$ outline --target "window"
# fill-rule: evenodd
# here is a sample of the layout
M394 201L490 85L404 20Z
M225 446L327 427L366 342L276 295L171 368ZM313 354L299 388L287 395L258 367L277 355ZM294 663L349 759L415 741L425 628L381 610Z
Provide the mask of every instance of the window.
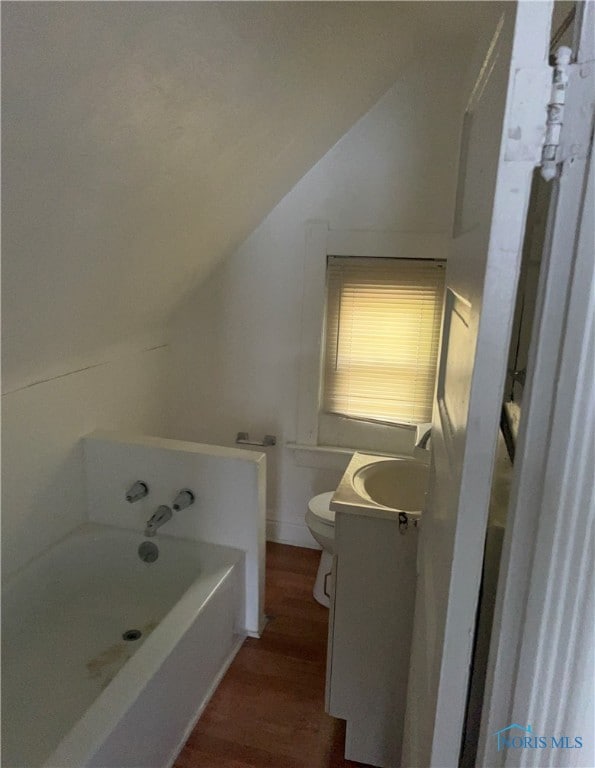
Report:
M429 260L339 257L329 256L327 270L327 300L324 378L322 412L353 418L395 424L421 423L431 421L444 289L444 263Z

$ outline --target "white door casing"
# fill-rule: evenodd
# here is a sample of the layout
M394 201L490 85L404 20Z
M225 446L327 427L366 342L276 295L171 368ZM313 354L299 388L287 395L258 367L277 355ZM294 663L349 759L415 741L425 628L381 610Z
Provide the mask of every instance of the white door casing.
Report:
M433 416L430 485L421 527L415 612L402 765L454 768L458 763L467 692L493 467L532 172L540 158L551 79L547 62L552 3L522 2L502 5L466 110L462 137L454 237L446 275L447 291L437 394Z
M592 143L595 118L595 4L592 0L580 7L575 44L577 62L571 66L561 142L558 152L558 177L552 182L553 189L522 412L513 483L501 563L477 764L493 766L555 766L592 768L595 763L593 683L595 643L593 589L595 502L593 495L595 379L594 343L595 325L595 168ZM494 733L511 722L530 724L536 736L582 736L582 750L498 750Z

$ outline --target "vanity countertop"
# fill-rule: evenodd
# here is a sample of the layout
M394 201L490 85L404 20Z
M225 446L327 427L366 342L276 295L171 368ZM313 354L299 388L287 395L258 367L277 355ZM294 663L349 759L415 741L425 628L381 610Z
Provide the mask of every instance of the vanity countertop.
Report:
M357 472L367 466L377 463L390 461L399 462L414 461L418 463L429 463L429 452L424 451L423 459L417 455L387 456L357 452L352 457L330 502L330 509L334 511L368 517L394 519L399 516L400 510L386 506L360 494L354 485L354 478ZM408 517L419 517L418 513L407 512Z

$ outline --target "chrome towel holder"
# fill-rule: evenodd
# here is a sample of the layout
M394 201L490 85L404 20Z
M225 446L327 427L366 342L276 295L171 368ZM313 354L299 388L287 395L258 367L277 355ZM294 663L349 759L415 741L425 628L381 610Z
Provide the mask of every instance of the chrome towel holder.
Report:
M268 447L276 445L276 435L265 435L262 441L252 441L250 440L248 432L238 432L235 440L236 444L245 445L257 446L264 447Z

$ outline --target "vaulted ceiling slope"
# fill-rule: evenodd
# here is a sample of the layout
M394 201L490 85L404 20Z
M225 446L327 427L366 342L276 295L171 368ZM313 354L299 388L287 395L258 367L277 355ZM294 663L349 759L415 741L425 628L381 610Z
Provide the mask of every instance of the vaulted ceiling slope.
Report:
M432 41L447 36L458 46L471 35L480 3L341 3L245 2L3 3L3 350L5 391L73 366L75 360L89 360L102 349L161 327L172 310L217 262L246 237L290 188L398 78L403 63L415 56L431 56Z

